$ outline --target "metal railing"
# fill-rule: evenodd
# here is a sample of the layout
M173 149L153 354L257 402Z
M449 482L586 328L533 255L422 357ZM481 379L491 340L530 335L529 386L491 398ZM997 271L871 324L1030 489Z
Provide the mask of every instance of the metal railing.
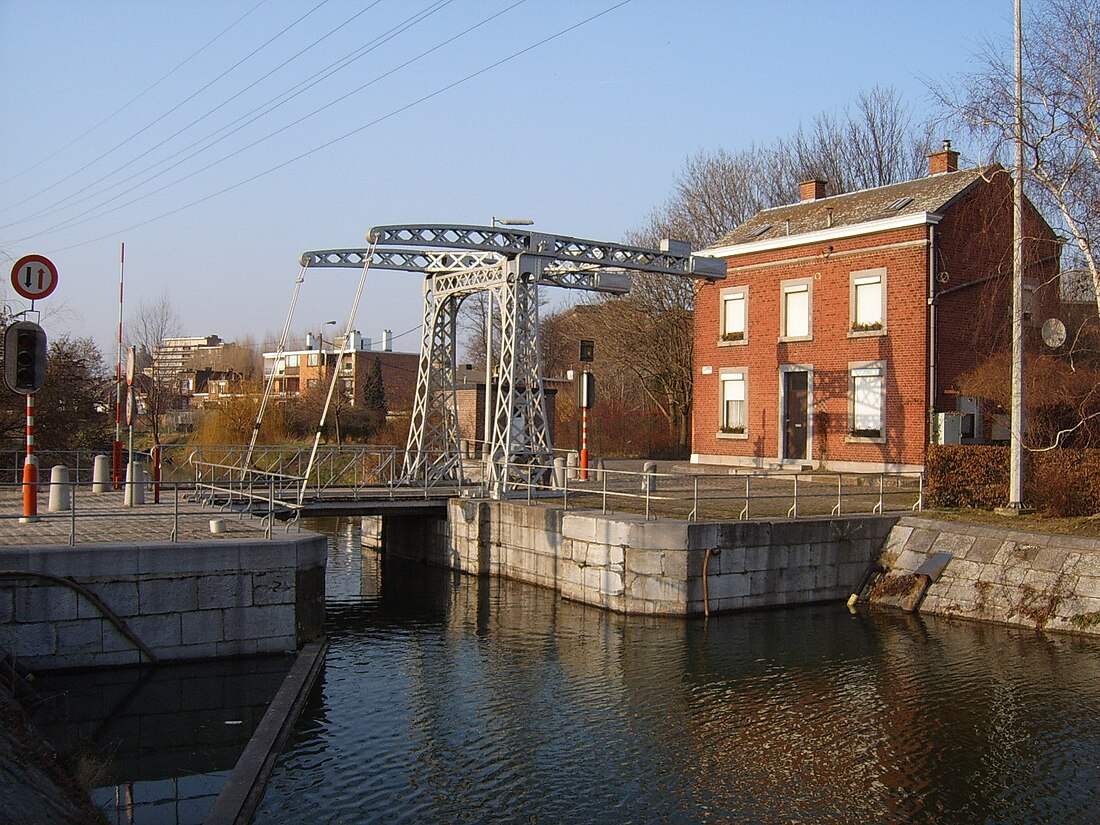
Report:
M601 468L588 470L588 480L582 482L576 469L540 465L536 469L545 470L550 480L521 485L528 502L560 500L564 509L599 509L602 513L623 512L643 514L645 518L670 517L693 521L727 519L778 518L791 519L923 510L925 493L923 473L752 473L724 475L658 472Z
M280 505L270 484L262 495L258 489L226 491L226 495L215 497L191 482L159 482L163 496L170 500L159 505L137 503L127 506L123 501L140 500L133 489L129 491L131 498L123 491L95 493L89 491L86 484L71 480L66 483L68 508L49 513L41 500L31 529L38 531L38 524L64 524L69 528L64 536L71 547L79 542L124 541L129 539L123 522L137 522L142 540L159 534L172 543L180 540L182 526L191 526L195 537L208 533L208 523L212 515L236 515L239 520L258 519L265 538L271 539ZM0 522L25 521L22 512L22 484L0 483ZM300 521L295 513L287 521L284 533L295 527L300 531ZM51 489L51 481L39 481L39 496ZM151 494L152 483L144 481L129 482L132 488L145 484L147 494ZM30 543L42 543L42 538L36 534Z

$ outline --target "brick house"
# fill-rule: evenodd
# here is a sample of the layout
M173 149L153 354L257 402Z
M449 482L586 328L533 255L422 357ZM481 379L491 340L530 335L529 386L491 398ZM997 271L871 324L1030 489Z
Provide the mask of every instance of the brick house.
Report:
M693 462L755 467L806 466L851 471L923 469L927 445L952 423L961 442L979 443L1004 435L1001 420L958 392L956 380L994 352L1011 346L1012 178L1000 165L959 171L950 143L931 157L928 177L827 198L823 181L802 183L800 203L762 211L702 253L727 261L727 279L698 286L695 300ZM1033 329L1042 323L1044 306L1056 301L1059 246L1052 230L1029 202L1025 204L1025 306Z
M339 370L338 389L353 407L359 404L375 361L380 363L387 408L390 414L407 415L411 410L416 383L419 354L396 352L389 349L372 349L370 339L363 338L358 332L353 332L345 347L340 335L334 348L325 349L326 342L311 333L307 334L304 347L287 349L280 358L277 352L263 352L265 378L275 371L274 391L280 399L295 399L311 392L326 393L334 369Z

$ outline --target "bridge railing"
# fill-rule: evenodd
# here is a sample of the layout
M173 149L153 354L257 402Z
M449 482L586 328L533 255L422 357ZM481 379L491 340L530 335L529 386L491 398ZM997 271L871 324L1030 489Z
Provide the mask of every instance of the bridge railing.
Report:
M226 495L231 488L236 496L247 496L246 490L257 490L273 484L277 501L288 506L300 499L321 498L328 491L338 491L341 496L358 499L368 491L386 488L392 491L399 487L422 488L426 491L454 487L454 481L428 478L404 479L405 449L392 446L362 446L324 447L318 450L310 466L310 448L297 446L267 446L255 448L249 456L245 448L235 445L203 445L191 448L186 461L193 468L195 483L204 488L217 487L219 494ZM434 454L425 456L425 465L430 465ZM248 467L242 466L246 456L249 460Z
M663 472L604 468L589 468L586 480L581 480L579 468L564 468L559 465L542 467L550 472L550 482L521 485L515 496L526 496L529 501L560 500L565 509L580 509L643 514L647 519L662 517L682 518L690 521L763 518L795 518L918 511L925 507L924 474L917 472L878 473L790 472L758 472L730 474Z

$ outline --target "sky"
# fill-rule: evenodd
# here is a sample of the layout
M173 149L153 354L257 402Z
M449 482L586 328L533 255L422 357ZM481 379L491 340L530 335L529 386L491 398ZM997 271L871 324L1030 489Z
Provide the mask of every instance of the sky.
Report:
M5 273L24 254L46 254L58 268L58 289L34 305L48 334L91 336L113 363L116 348L121 244L125 243L125 319L165 299L180 317L180 334L271 342L284 326L304 250L365 246L365 232L373 225L434 223L489 224L493 217L532 219L535 230L591 239L619 241L666 200L686 159L701 150L735 150L786 136L821 112L839 112L874 85L893 87L919 117L933 112L929 83L960 76L986 41L1012 42L1012 0L861 0L805 2L716 0L85 0L0 0L0 263ZM371 270L353 326L378 344L383 329L393 330L399 351L418 349L422 282L417 275ZM334 319L344 328L358 281L358 270L309 269L291 323L298 335ZM2 278L2 299L14 313L31 307Z

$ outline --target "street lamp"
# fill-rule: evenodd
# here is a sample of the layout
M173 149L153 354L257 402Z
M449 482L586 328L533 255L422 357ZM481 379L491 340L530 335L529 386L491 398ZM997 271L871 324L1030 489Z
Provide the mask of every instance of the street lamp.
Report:
M529 226L535 223L533 219L511 218L498 218L494 216L491 219L492 223L492 227L503 226Z

